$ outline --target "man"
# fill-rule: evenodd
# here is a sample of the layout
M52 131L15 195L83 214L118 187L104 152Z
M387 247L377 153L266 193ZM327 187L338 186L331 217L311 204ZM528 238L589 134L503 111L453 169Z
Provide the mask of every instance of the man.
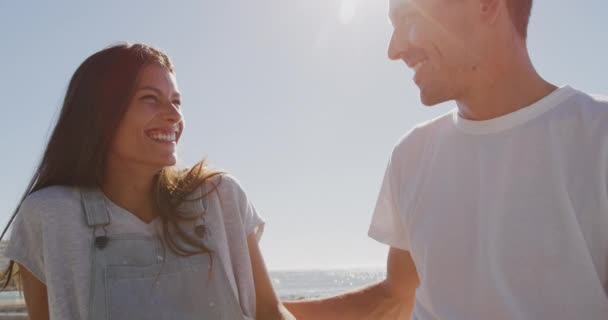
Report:
M559 88L544 80L535 70L528 55L526 39L532 0L392 0L390 15L394 29L388 52L390 59L403 61L415 71L414 81L419 88L422 102L429 106L452 100L458 105L456 110L413 129L396 145L385 175L369 232L371 237L390 246L386 280L366 288L333 298L287 303L288 307L298 319L418 319L608 319L608 100L590 96L567 86Z

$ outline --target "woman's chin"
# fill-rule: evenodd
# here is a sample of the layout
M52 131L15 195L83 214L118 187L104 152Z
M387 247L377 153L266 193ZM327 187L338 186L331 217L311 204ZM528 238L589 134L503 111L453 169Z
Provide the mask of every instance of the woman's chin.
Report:
M149 164L158 168L158 170L168 167L175 166L177 163L177 157L175 156L169 156L162 159L158 159L158 160L153 162Z
M163 166L166 167L175 166L177 163L177 157L172 157L168 159L167 158L165 162L164 160Z

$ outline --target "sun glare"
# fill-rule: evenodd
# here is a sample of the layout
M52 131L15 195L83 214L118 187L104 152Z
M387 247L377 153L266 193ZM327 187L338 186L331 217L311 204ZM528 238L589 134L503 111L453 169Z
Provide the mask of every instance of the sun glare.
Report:
M357 10L360 0L342 0L339 13L339 18L341 23L344 24L348 24L352 22L356 14Z

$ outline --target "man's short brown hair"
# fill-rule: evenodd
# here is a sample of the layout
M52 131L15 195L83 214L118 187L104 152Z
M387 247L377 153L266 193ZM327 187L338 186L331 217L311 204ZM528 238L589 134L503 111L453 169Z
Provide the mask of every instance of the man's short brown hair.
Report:
M533 0L506 0L506 4L510 15L514 25L518 33L525 39L527 38L527 31L531 13L532 5Z

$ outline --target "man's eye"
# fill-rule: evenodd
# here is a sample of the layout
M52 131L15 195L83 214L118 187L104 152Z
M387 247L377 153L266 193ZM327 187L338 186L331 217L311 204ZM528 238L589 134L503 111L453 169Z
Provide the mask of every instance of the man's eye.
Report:
M407 18L402 18L400 21L399 25L402 27L411 27L414 23L415 22L414 18L409 17Z
M402 15L398 17L397 22L398 25L402 27L410 27L410 26L418 21L420 17L417 15L412 13L408 13Z

